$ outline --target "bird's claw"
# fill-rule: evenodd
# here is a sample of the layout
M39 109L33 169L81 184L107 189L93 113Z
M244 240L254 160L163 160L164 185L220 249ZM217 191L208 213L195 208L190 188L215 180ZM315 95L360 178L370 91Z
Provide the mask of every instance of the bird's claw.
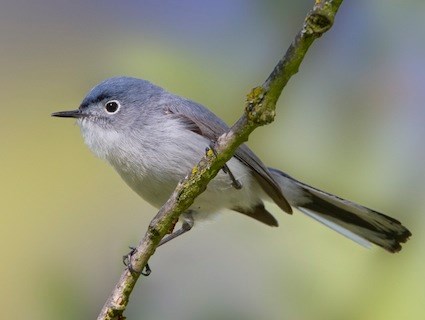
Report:
M142 271L138 271L133 268L132 263L132 256L136 253L137 249L136 247L128 247L130 248L130 252L126 255L123 256L123 263L128 269L131 274L137 274L145 276L149 276L151 274L151 270L148 264L146 264Z

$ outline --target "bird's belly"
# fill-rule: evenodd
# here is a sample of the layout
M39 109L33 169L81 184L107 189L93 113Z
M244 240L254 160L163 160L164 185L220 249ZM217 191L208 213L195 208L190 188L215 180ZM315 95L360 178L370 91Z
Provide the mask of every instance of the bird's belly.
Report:
M196 198L190 209L197 213L211 214L219 211L223 209L242 208L249 208L261 202L261 195L263 192L253 177L249 169L236 159L232 158L227 164L235 177L242 185L242 189L236 189L233 185L230 176L221 170L218 174L208 185L205 191ZM179 182L189 171L179 170L165 172L161 170L158 171L153 167L145 171L139 169L136 174L133 170L127 171L116 167L116 169L126 183L140 196L146 201L155 207L160 208L169 198Z
M167 200L176 186L179 180L174 174L166 175L162 174L143 173L141 170L136 173L132 171L127 171L115 168L117 171L130 188L146 201L156 208L161 207Z

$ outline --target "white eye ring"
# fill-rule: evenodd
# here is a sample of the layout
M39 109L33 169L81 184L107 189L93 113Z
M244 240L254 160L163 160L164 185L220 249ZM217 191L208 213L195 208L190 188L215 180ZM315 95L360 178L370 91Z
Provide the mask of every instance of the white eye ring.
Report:
M117 100L111 100L107 102L106 102L104 106L105 110L108 114L113 114L117 113L120 109L121 105L119 101Z

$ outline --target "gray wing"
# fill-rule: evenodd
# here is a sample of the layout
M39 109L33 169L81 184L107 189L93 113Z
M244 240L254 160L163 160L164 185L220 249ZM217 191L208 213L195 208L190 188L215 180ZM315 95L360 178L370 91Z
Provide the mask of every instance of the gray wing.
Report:
M188 129L205 137L214 142L218 139L219 136L226 132L229 128L225 123L214 114L203 106L189 100L178 98L165 106L166 113L179 118L182 122L186 124ZM263 189L278 206L284 211L288 213L292 213L291 207L285 198L279 186L267 168L262 162L247 146L243 144L235 152L234 157L243 163L252 170L254 176ZM242 212L236 208L233 210L252 216L252 213ZM269 223L262 221L268 224L274 225L273 223Z

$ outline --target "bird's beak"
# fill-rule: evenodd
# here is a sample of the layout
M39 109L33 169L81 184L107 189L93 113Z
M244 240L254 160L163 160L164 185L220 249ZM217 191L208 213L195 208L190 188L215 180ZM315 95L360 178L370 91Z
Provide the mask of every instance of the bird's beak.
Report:
M73 118L80 118L85 117L85 114L82 113L80 109L76 109L76 110L69 111L65 111L55 112L51 114L51 116L56 117Z

